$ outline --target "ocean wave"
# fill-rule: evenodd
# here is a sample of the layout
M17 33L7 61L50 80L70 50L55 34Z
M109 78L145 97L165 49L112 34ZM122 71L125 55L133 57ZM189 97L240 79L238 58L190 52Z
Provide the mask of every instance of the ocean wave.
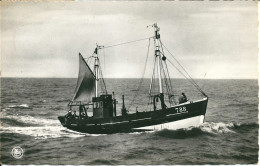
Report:
M47 119L38 117L38 118L27 115L28 116L14 115L7 115L5 116L1 116L4 118L0 118L0 119L4 121L2 122L9 121L13 121L13 125L16 126L20 124L21 123L29 125L27 126L34 125L51 126L56 125L56 126L60 124L58 120L51 119Z
M253 129L257 129L257 133L258 132L259 124L257 123L236 123L235 125L234 123L233 129L237 132L245 132L243 131L249 132L247 131Z
M227 123L221 122L217 123L211 122L206 122L202 124L199 127L201 130L210 133L233 133L240 132L240 130L248 130L254 128L259 128L259 124L257 123L231 123L233 122Z
M46 103L48 101L44 100L39 101L42 103Z
M99 136L102 134L90 134L82 133L70 130L66 128L62 127L59 121L54 119L48 119L37 117L27 116L23 116L5 115L7 116L2 116L0 119L2 123L2 128L0 129L0 133L13 133L26 135L31 136L36 138L34 139L60 138L58 137L73 137L92 136Z
M20 121L17 120L12 118L0 118L2 125L3 126L20 126L25 127L34 126L38 126L40 125L29 123L27 123Z
M236 132L231 129L232 128L234 127L234 123L226 123L220 122L216 123L212 122L206 122L202 124L199 127L202 131L215 134L220 133L234 133Z
M5 118L0 118L3 124L8 124L6 128L2 126L0 133L15 133L27 135L34 137L37 139L55 138L62 137L71 137L94 136L101 136L105 134L88 134L70 130L61 126L58 120L50 119L37 118L29 116L9 116L11 115L3 117ZM194 137L205 135L211 135L240 132L242 130L247 130L251 128L258 128L258 123L231 123L217 122L219 123L211 122L206 122L197 127L192 127L183 129L173 130L165 129L158 131L153 131L131 132L127 134L137 135L142 134L151 134L157 136L167 137L179 139Z
M30 108L28 104L23 104L19 105L12 105L7 108L15 108L28 109Z
M66 128L62 127L58 120L50 119L38 118L30 116L19 116L9 115L2 118L0 118L0 119L3 124L2 123L2 128L0 129L0 133L13 133L31 136L36 138L37 139L57 138L62 137L73 137L92 136L99 136L103 134L88 134L70 130Z
M220 122L216 123L212 122L206 122L197 127L193 127L175 130L163 129L164 130L155 131L154 134L155 136L159 136L172 138L179 139L194 137L206 135L216 135L230 133L236 133L240 131L241 130L247 130L250 128L257 128L258 130L258 124L256 123L242 123L244 124L238 123L228 123Z
M96 159L92 161L88 164L91 165L114 165L118 163L118 161L116 160L112 160L100 159Z
M67 99L60 99L56 100L56 102L69 102L71 100Z
M154 132L153 136L158 136L163 137L177 139L182 139L194 137L200 136L204 134L210 134L208 133L203 133L203 131L198 128L193 127L195 128L190 128L174 130L165 129Z
M144 131L146 130L140 131L142 130L138 131L134 130L130 132L127 134L138 135L146 133L152 133L156 132L156 130Z
M33 137L36 139L44 139L65 137L74 138L88 136L99 136L101 135L96 135L76 132L72 131L61 126L41 126L39 127L6 127L1 129L0 132L1 133L12 133L26 135Z
M242 102L238 102L234 103L228 103L224 105L230 107L230 106L233 107L239 107L244 106L245 107L250 106L254 105L252 106L257 106L258 104L257 103L253 103L252 105L252 103L248 103L244 102L243 103Z

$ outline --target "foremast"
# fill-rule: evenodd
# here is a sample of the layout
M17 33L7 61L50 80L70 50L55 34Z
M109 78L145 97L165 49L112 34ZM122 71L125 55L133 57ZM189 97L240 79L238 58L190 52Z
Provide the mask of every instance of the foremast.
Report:
M99 68L98 57L98 51L99 47L97 44L94 52L95 63L94 61L94 65L95 77L95 97L98 97L98 83L99 79L98 72Z
M100 80L104 81L102 82L104 85L103 93L107 94L107 92L104 80L101 69L99 58L99 50L105 47L103 46L99 46L97 43L96 46L94 53L94 65L95 81L95 97L98 97L98 92L99 88L98 84L99 86L99 82ZM102 91L102 88L101 89Z

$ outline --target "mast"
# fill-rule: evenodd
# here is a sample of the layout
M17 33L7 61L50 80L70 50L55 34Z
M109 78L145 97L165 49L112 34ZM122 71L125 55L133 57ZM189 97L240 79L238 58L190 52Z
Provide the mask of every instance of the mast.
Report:
M162 82L161 68L163 71L162 64L161 60L162 60L160 48L160 35L159 33L160 29L157 25L156 23L152 25L153 28L154 26L155 34L154 38L155 50L155 63L156 63L157 60L157 64L158 80L159 82L159 94L154 96L153 98L154 110L156 110L156 105L155 100L156 102L156 98L159 98L161 102L161 107L162 109L166 109L166 106L164 100L164 96ZM157 65L155 64L153 64L155 65ZM164 60L164 57L163 58Z
M160 58L160 51L158 47L160 46L156 46L155 54L157 62L158 77L159 81L159 87L160 93L163 93L162 86L161 73Z
M95 81L95 97L98 97L98 79L99 81L98 72L99 67L98 58L98 50L99 46L97 45L94 54L95 52L95 65L94 63L95 67L94 65L95 73L95 78L96 76Z
M158 77L159 81L159 86L160 94L163 93L162 85L161 72L161 67L160 62L161 58L159 46L159 41L158 41L160 38L159 30L160 30L156 23L154 24L155 32L155 45L156 47L155 54L157 62Z

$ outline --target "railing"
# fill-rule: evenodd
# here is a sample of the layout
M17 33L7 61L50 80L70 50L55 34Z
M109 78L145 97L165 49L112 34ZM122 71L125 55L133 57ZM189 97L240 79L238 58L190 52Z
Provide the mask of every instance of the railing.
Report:
M88 105L93 105L93 103L86 103L79 101L80 102L74 101L70 101L68 104L68 106L81 106L85 105L83 106Z

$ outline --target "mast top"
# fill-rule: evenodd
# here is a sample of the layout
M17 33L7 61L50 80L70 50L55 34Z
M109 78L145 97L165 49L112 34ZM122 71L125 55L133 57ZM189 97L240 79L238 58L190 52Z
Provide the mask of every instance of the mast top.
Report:
M99 46L96 42L96 47L94 51L94 54L98 55L98 50L104 48L104 46Z
M153 36L157 39L160 39L160 34L159 33L160 29L157 25L157 23L153 23L155 24L149 25L148 24L147 28L151 26L152 27L154 27L155 32L155 36Z

